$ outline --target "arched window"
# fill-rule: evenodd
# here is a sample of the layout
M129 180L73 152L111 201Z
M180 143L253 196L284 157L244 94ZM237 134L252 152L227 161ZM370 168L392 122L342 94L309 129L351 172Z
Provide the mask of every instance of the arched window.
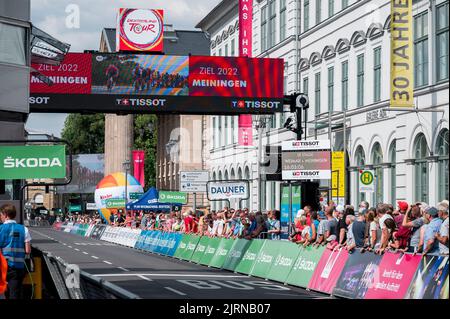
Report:
M356 165L358 168L358 170L363 169L365 165L365 154L363 149L362 146L358 146L355 155L355 159ZM359 192L360 187L359 174L358 172L356 179L357 191L357 199L358 203L366 199L365 194L366 193Z
M438 193L439 197L438 200L441 201L445 199L449 199L449 129L443 129L439 134L436 145L436 154L438 157Z
M232 167L231 172L231 176L230 174L231 180L232 180L236 179L234 167L233 169Z
M397 198L396 193L396 141L394 140L391 145L389 149L389 160L391 164L390 171L390 191L391 203L395 203Z
M380 144L379 143L375 143L372 150L372 163L374 167L375 179L375 190L373 200L373 204L375 205L383 202L383 169L381 165L383 162L383 156Z
M424 202L428 203L429 195L428 171L428 167L426 157L429 155L427 142L424 134L419 134L416 138L414 144L414 156L415 162L414 169L414 173L415 181L414 179L415 191L415 201L420 202Z

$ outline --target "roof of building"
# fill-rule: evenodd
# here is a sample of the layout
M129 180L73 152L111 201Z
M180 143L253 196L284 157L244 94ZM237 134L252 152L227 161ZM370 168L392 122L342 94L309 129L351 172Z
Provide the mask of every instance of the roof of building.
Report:
M210 51L209 47L210 43L206 33L202 31L190 30L175 30L169 25L165 25L164 38L164 53L167 55L209 55ZM116 45L116 28L104 28L104 33L110 49L114 53Z
M224 16L231 10L235 8L238 4L238 0L223 0L207 14L195 27L203 30L208 29L213 21L218 18L222 16Z

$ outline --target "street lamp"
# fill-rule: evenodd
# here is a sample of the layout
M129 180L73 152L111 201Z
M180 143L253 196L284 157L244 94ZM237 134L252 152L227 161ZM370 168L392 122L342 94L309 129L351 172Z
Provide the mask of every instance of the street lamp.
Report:
M128 160L126 160L126 161L122 163L123 168L125 171L125 216L127 213L127 208L126 208L128 196L127 192L128 176L128 171L130 170L131 166L131 162Z

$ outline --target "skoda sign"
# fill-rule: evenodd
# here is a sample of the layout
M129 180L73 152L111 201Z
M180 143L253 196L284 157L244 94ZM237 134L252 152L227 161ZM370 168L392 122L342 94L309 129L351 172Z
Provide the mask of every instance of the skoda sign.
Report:
M65 145L47 145L37 146L33 146L0 146L0 180L9 179L21 179L44 178L64 178L66 175L66 164Z
M248 181L211 181L207 183L207 194L209 200L218 200L241 199L249 199L249 185Z

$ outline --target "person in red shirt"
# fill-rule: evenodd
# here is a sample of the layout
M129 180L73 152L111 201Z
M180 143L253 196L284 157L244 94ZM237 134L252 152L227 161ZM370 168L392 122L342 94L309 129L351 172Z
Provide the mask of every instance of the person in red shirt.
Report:
M191 233L192 231L192 226L193 218L190 212L191 211L186 211L188 212L183 213L183 218L185 229L185 233Z
M308 206L305 206L303 210L304 210L306 218L306 225L311 226L311 216L312 210L311 206L307 205Z
M193 211L190 212L191 220L190 225L191 233L195 233L194 234L198 233L198 222L199 222L195 212Z

